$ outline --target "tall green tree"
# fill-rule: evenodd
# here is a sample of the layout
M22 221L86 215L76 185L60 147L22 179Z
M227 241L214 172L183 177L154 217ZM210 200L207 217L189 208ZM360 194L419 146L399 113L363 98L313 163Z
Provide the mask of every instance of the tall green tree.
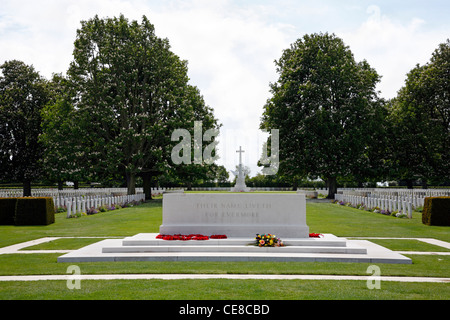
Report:
M350 176L370 163L368 148L374 141L371 130L374 126L375 116L379 105L375 87L381 78L366 61L356 62L350 50L341 39L330 33L306 35L298 40L285 50L276 64L279 77L277 82L271 84L271 96L264 107L261 123L261 129L279 129L280 143L279 142L280 174L302 177L320 177L326 182L329 189L328 197L333 198L337 188L336 181L338 177Z
M43 152L42 144L37 140L42 131L41 126L41 110L48 101L50 96L46 80L40 76L33 66L26 65L23 61L11 60L6 62L0 66L1 71L0 78L0 179L9 182L22 182L24 187L23 196L31 196L31 182L39 178L42 173L41 159Z
M58 189L62 190L64 181L71 181L75 182L75 188L79 181L87 181L91 174L87 169L91 166L86 165L86 159L88 147L85 143L83 136L79 134L80 132L78 124L74 117L75 109L72 102L73 94L63 75L59 74L54 74L52 79L49 83L49 87L51 91L51 101L42 109L42 133L38 139L43 145L44 149L42 162L47 179L58 183Z
M75 110L74 117L80 128L79 135L86 140L90 156L96 159L92 164L92 171L107 174L118 170L126 176L129 195L135 193L136 176L143 172L157 172L168 162L167 149L172 143L170 139L173 128L185 127L184 109L189 105L187 90L188 77L187 72L187 63L171 52L168 40L156 37L154 27L144 15L141 23L129 21L122 14L120 17L101 19L97 16L87 21L82 21L82 27L77 32L73 53L74 59L67 73L69 83L76 93L73 102Z
M395 170L393 177L407 181L411 189L413 180L421 179L426 186L426 181L441 182L450 179L450 40L448 40L435 50L429 62L422 66L418 65L409 72L404 85L398 93L397 97L393 100L390 118L393 130L393 139L390 144L391 145L392 165Z
M189 133L190 139L189 143L190 147L182 151L187 153L188 163L175 164L172 160L168 164L173 175L190 190L193 184L197 184L201 181L207 181L214 180L215 170L217 166L213 161L218 159L217 150L215 146L219 128L221 127L214 115L212 108L206 105L205 101L198 88L187 84L184 96L184 101L177 112L177 116L184 119L182 127L173 129L185 129ZM172 148L166 148L168 153L172 154ZM206 133L210 129L211 137ZM171 146L175 148L176 140ZM204 157L211 157L211 160ZM180 141L182 143L188 141Z

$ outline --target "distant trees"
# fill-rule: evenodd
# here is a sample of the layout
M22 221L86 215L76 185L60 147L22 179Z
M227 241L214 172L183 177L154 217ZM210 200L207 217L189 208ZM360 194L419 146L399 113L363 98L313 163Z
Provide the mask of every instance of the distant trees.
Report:
M229 175L225 168L214 163L175 164L171 159L171 151L178 142L170 139L174 129L188 129L193 147L186 156L192 159L215 139L206 135L205 143L199 145L193 123L201 121L201 141L207 129L220 129L220 124L196 87L188 84L187 63L171 52L168 40L157 37L153 26L144 15L141 22L129 21L124 17L101 19L96 17L82 23L74 43L73 59L66 75L56 74L47 82L34 68L20 61L7 61L0 66L0 182L23 182L24 195L31 195L31 181L46 180L57 182L61 189L63 181L125 181L130 194L134 193L137 179L143 183L144 190L148 191L152 177L158 177L162 183L186 186L208 184L215 185L228 184ZM450 180L450 40L440 44L427 64L412 68L396 98L386 101L378 97L375 87L381 78L366 61L356 62L350 50L339 37L325 33L306 35L291 45L276 63L279 79L270 85L271 95L264 106L260 126L264 130L279 129L279 167L277 176L257 175L247 180L249 186L295 186L303 184L318 185L317 178L321 178L329 189L328 197L333 197L339 182L357 184L389 180L405 180L411 188L414 181L437 184Z
M266 103L260 125L262 129L280 129L280 161L279 176L299 180L306 178L314 179L318 177L325 181L329 190L328 198L334 196L337 181L354 181L361 186L364 181L406 180L410 189L414 180L421 179L426 187L427 181L441 183L450 179L450 42L442 43L434 53L429 63L423 66L417 66L408 74L405 84L395 99L388 101L379 98L375 88L381 77L366 61L356 62L349 48L337 36L326 34L311 34L299 39L283 52L282 57L276 62L279 79L271 85L272 96Z
M211 108L206 105L198 89L188 83L187 62L182 60L171 51L168 40L157 37L153 26L144 15L141 23L121 17L101 19L96 16L88 21L83 21L74 43L73 59L66 75L54 75L52 81L45 81L30 67L15 61L2 64L3 75L0 79L0 162L3 181L23 181L27 183L45 173L43 179L57 182L61 189L63 181L107 181L121 175L126 182L129 194L134 194L137 177L141 178L147 191L152 177L170 172L181 177L185 171L192 175L203 174L207 179L209 167L197 164L178 169L170 162L171 150L176 143L170 140L172 131L178 128L192 128L194 121L202 121L203 130L220 127Z
M284 51L281 58L276 62L279 78L276 83L271 84L272 97L266 103L261 123L261 129L280 129L279 174L302 177L319 177L326 181L329 191L328 197L333 197L337 187L337 177L353 175L362 168L370 168L369 148L379 142L373 139L373 130L378 130L376 125L379 103L375 87L380 78L376 72L366 61L356 62L351 52L339 37L328 34L307 35L293 43L290 48Z
M42 133L39 138L43 148L43 155L42 162L46 176L46 180L50 181L57 182L59 191L63 189L63 182L68 181L74 182L76 188L79 181L88 181L91 175L89 161L87 161L88 155L88 146L86 143L86 136L82 134L79 129L79 124L74 117L75 109L74 105L71 100L74 93L69 87L66 79L60 74L55 74L49 83L49 87L51 91L51 98L48 104L42 109Z
M187 127L195 120L203 121L205 129L218 126L211 109L205 105L197 88L188 84L187 63L171 52L168 40L158 38L155 34L154 27L144 15L141 25L136 21L129 22L122 14L119 18L101 19L97 17L87 21L83 21L74 44L73 60L69 68L65 82L66 92L55 104L47 108L44 140L49 152L60 151L55 159L64 163L71 159L76 166L67 168L72 176L82 170L86 176L92 175L105 178L113 172L118 172L125 177L129 194L134 194L137 175L146 180L168 168L172 145L171 134L174 129ZM63 146L66 134L75 139L70 141L72 152ZM59 117L65 120L55 122ZM54 145L60 145L59 149L55 149ZM82 162L85 168L81 170ZM66 153L71 153L67 158Z
M38 138L42 131L41 126L41 111L48 102L50 95L47 83L34 68L20 61L14 60L6 62L0 66L1 73L0 78L0 180L7 182L23 182L24 196L31 196L31 182L41 177L42 173L41 161L43 154L43 150Z
M92 170L103 174L117 170L123 173L126 178L129 195L135 193L136 176L143 168L148 167L154 158L162 158L164 154L162 148L169 145L170 130L174 125L167 122L178 122L180 126L182 119L177 116L177 110L181 105L183 91L187 83L187 72L186 63L182 61L170 51L168 41L156 37L153 25L144 17L141 25L136 21L129 23L125 17L102 19L96 17L90 20L82 22L82 27L78 31L74 46L74 59L67 73L69 84L77 94L73 98L73 103L76 107L75 117L79 124L79 134L88 138L85 150L96 157L96 162L90 163Z
M407 181L409 188L414 180L422 179L422 183L425 187L427 182L440 183L450 180L450 40L448 40L435 50L429 62L422 66L418 65L408 73L404 86L400 90L397 97L392 100L390 114L387 120L391 126L392 133L389 148L388 159L390 159L391 177Z

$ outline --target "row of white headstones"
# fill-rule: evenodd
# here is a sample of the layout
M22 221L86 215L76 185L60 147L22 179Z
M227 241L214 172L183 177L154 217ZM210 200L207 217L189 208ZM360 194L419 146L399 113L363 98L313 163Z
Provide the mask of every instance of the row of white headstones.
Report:
M32 189L32 197L68 197L91 196L102 196L116 194L126 194L128 189L124 188L90 188L70 189L58 190L54 188L45 188L39 189L35 188L37 189ZM22 189L0 189L0 197L22 197L23 193ZM152 188L152 194L165 191L164 188L155 189L157 188ZM136 188L136 193L143 193L143 188Z
M425 198L431 196L449 196L449 191L428 191L424 192L388 192L372 193L365 196L357 195L358 191L344 191L339 194L335 194L335 200L344 202L345 203L349 203L355 206L362 205L371 210L378 208L382 210L387 210L391 213L395 211L408 216L408 218L412 218L412 210L424 206Z
M87 213L88 210L92 208L96 210L103 206L110 208L118 205L123 206L127 203L137 202L145 200L145 194L140 193L134 195L112 196L91 196L69 197L54 197L54 203L56 208L65 207L67 208L67 218L71 217L73 214L82 213Z
M335 194L335 200L340 201L354 205L362 205L367 208L371 210L375 210L375 208L379 208L382 210L387 210L392 213L392 212L396 211L403 214L408 216L410 219L412 216L412 210L417 206L423 206L424 199L422 198L403 199L400 197L390 199L382 197L382 198L367 197L339 194ZM419 203L419 205L413 205L413 200L415 204Z

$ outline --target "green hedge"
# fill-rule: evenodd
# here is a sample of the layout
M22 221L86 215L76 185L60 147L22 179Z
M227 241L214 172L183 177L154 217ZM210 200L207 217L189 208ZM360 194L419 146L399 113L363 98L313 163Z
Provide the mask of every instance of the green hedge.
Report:
M422 220L423 224L429 225L442 226L450 226L450 197L425 197L424 207L422 213Z
M25 225L48 225L55 222L55 212L53 198L49 197L24 197L22 198L0 198L0 224Z
M17 198L0 198L0 225L13 225L15 224L14 219L15 214L15 210Z

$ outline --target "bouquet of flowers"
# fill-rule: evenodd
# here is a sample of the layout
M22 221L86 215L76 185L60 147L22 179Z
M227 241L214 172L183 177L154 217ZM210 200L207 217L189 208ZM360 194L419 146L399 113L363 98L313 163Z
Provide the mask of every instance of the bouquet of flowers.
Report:
M256 241L256 245L258 245L260 247L277 247L284 246L284 245L281 239L277 238L276 236L269 233L270 234L262 234L264 235L257 234L255 239Z

